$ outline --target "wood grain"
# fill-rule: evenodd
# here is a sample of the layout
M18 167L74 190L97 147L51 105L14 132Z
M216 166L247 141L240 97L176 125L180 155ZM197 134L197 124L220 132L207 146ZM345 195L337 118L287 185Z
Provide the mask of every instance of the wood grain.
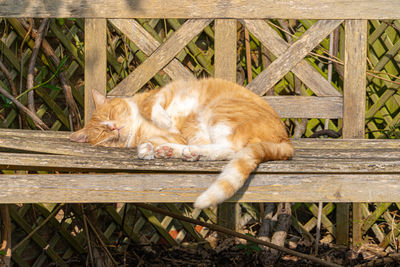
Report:
M216 19L215 22L215 78L222 78L229 81L236 82L237 42L237 21L234 19Z
M266 96L268 97L263 97L273 108L281 118L339 118L343 117L343 97L323 97L301 96Z
M344 99L343 134L343 138L365 138L365 114L366 96L367 42L368 35L367 28L367 20L345 20L345 48L344 59L345 63L344 70L344 86L343 91ZM353 235L352 241L354 246L358 246L362 240L361 226L362 220L361 206L357 204L353 204ZM348 231L344 231L337 239L339 243L348 243Z
M276 56L278 57L284 53L290 46L287 42L280 37L276 31L272 29L266 21L262 20L241 20L242 24L269 50ZM305 60L303 59L296 65L294 67L291 71L311 89L316 95L321 96L340 96L340 93L314 68Z
M260 18L317 19L400 19L400 2L396 0L343 0L339 1L325 0L296 0L286 1L264 0L240 0L226 1L204 0L200 1L184 0L137 0L133 1L121 0L108 1L104 0L54 0L50 1L40 0L0 0L0 17L61 17L66 18L70 17L107 18L205 18Z
M215 52L214 56L215 64L215 77L225 79L236 83L237 37L237 21L234 19L215 19ZM240 216L240 208L238 203L225 203L218 205L217 211L217 223L229 229L236 230L239 224ZM219 239L227 238L223 235L218 235Z
M346 20L345 25L345 42L344 87L343 91L344 103L343 126L343 138L364 138L365 126L365 116L366 86L367 38L367 21L363 20Z
M193 202L199 194L205 190L215 179L218 174L198 174L194 175L186 174L147 174L89 174L43 175L0 175L0 203L71 203L94 202L106 203L121 202L157 202L161 203L182 202ZM312 174L296 175L286 174L280 175L254 174L243 187L230 201L251 202L389 202L400 202L400 175L362 175Z
M264 96L263 99L265 99L277 113L281 118L328 118L332 119L337 118L343 118L343 97L330 97L326 96L322 97L306 96ZM113 98L113 96L109 96L109 98Z
M108 94L112 96L131 96L146 84L155 74L172 60L178 52L182 50L187 44L190 41L206 27L211 21L211 19L201 19L197 20L188 20L165 42L159 46L157 50L131 73L111 91Z
M185 162L178 159L174 160L155 160L151 161L139 160L135 149L92 147L87 144L74 143L68 140L66 135L60 133L58 137L51 132L43 132L34 136L33 131L16 130L14 136L10 136L11 131L0 131L0 163L1 169L57 170L76 171L116 172L120 171L137 172L146 171L175 173L180 172L192 172L199 173L204 172L219 173L227 163L223 161L211 161ZM398 167L400 163L400 140L328 139L300 139L292 141L295 147L295 153L292 159L288 161L276 161L263 163L257 168L256 173L273 173L277 174L288 173L332 173L353 174L357 173L366 174L379 174L399 173Z
M85 19L85 68L84 72L85 78L85 125L89 121L95 108L92 96L92 90L96 90L106 96L106 85L107 81L106 72L107 65L106 52L106 19Z
M247 87L248 88L257 94L262 95L272 88L276 83L294 67L316 46L343 21L339 20L320 20L314 24L292 45L256 77Z
M52 171L99 172L171 172L215 173L220 172L227 162L217 161L210 162L202 161L194 163L177 160L157 160L149 161L139 160L135 157L129 158L101 157L98 155L92 157L88 156L53 155L25 153L11 153L1 152L0 167L4 170L37 170ZM328 154L323 153L319 150L310 150L306 151L296 151L296 155L290 161L276 161L263 163L254 171L257 173L272 173L276 174L289 173L323 173L330 174L334 173L347 175L357 173L374 175L379 174L398 173L398 167L400 162L398 153L396 158L385 157L383 153L391 153L393 150L380 153L377 157L371 157L371 153L375 153L376 151L369 151L358 157L358 151L341 151L335 150ZM340 159L341 154L345 157Z
M227 162L215 161L184 162L180 160L155 160L151 161L139 160L134 149L92 147L87 144L74 143L68 140L68 132L46 132L2 129L0 133L0 169L47 170L90 172L96 172L100 174L40 175L0 175L0 203L65 202L192 202L217 176ZM299 139L294 141L295 153L292 159L285 161L273 161L260 164L253 174L251 180L232 201L238 200L248 202L283 201L361 202L359 201L398 202L400 191L400 140L332 139Z
M109 22L119 29L124 34L132 41L149 57L161 44L149 33L134 19L110 19ZM174 58L163 69L170 77L172 80L181 79L193 79L194 75L185 67L181 63L178 59Z

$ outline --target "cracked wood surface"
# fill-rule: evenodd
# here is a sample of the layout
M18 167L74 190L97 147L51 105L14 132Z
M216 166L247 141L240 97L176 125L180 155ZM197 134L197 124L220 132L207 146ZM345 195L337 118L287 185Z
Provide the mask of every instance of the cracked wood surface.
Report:
M218 174L173 174L58 174L39 175L30 174L26 175L0 175L0 203L61 203L104 202L114 203L119 202L156 202L160 203L175 202L193 202L199 194L205 190L215 179ZM357 175L325 174L284 174L280 175L266 174L254 174L230 201L255 202L398 202L400 198L400 174L390 175L384 174L372 176L368 175L361 176Z
M46 132L19 130L0 130L0 168L7 169L52 170L79 171L96 171L100 172L111 171L142 172L146 171L157 172L176 172L216 173L220 171L227 162L221 161L184 162L179 159L146 161L138 159L135 149L119 148L93 147L87 144L76 143L68 140L69 132ZM400 165L400 140L334 139L298 139L293 141L295 148L295 153L292 159L287 161L274 161L263 163L257 168L256 173L341 173L345 174L354 173L366 174L383 173L400 173L398 166Z

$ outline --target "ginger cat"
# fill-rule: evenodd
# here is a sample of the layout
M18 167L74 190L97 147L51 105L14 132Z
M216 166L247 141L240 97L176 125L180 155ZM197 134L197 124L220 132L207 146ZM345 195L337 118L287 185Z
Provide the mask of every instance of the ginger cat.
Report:
M88 142L92 145L137 148L139 158L150 160L156 158L180 158L186 161L209 160L229 160L219 177L208 189L199 196L193 206L199 208L206 208L220 203L231 197L245 182L251 172L262 162L272 160L285 160L291 157L294 151L293 147L288 137L285 126L278 116L265 100L241 86L224 80L210 78L200 80L178 81L173 82L160 89L137 94L132 97L108 99L95 91L93 93L96 109L89 123L82 129L70 135L70 139L79 142Z

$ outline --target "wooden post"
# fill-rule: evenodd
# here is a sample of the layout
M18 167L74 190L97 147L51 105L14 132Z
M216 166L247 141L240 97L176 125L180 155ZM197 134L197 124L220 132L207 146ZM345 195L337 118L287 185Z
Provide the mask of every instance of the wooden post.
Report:
M344 97L343 126L343 138L365 138L365 132L366 76L367 38L367 20L345 20L345 47L344 60L345 64L344 69ZM337 243L344 244L348 244L349 228L349 204L337 205ZM361 203L353 203L353 245L359 245L362 239L361 232Z
M215 19L215 77L225 79L231 81L236 82L236 74L237 34L237 21L234 19ZM238 203L224 203L219 205L217 218L218 224L226 227L230 229L235 230L240 217L240 208Z
M85 83L85 125L89 121L94 109L94 103L92 97L92 89L94 89L106 96L106 63L107 65L106 56L106 19L85 19L85 69L84 73Z

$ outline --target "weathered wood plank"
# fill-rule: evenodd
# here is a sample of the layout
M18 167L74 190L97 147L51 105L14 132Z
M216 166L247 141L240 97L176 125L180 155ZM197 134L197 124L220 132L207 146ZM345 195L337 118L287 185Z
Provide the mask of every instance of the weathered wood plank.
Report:
M236 59L237 49L237 21L234 19L216 19L215 22L215 77L224 79L229 81L236 82L236 65L237 57Z
M106 19L86 19L85 22L85 94L85 124L89 121L94 110L94 104L92 96L92 90L96 90L105 96L106 92L106 86L107 82L106 71L107 66L106 53Z
M365 133L365 118L366 86L367 38L367 21L355 20L346 20L345 25L345 44L344 87L343 91L344 97L343 136L345 138L364 138Z
M201 1L181 0L139 0L135 1L117 0L112 1L100 0L66 0L62 1L28 0L0 0L0 16L5 17L78 17L101 18L132 18L136 17L149 18L210 18L214 17L223 18L280 18L305 19L400 19L400 2L396 0L343 0L339 1L325 0L297 0L285 1L263 0L243 0L225 1L205 0Z
M275 60L246 87L248 88L257 94L262 95L272 88L277 82L293 68L317 45L332 31L341 24L342 20L320 20L311 26L300 38Z
M290 46L287 42L282 39L275 30L273 30L271 26L269 26L267 22L263 20L241 20L244 26L269 50L276 56L278 57L284 53ZM340 94L325 78L320 75L317 70L310 65L307 61L303 59L294 67L291 71L311 89L316 95L321 96L340 96Z
M82 153L77 155L91 155L91 153L114 153L118 152L122 155L131 156L130 149L118 148L91 147L87 144L76 143L68 140L70 132L62 131L44 131L30 130L8 129L0 129L0 147L5 148L9 148L20 149L28 151L35 151L44 153L48 153L46 142L52 142L50 145L62 146L65 151L77 149L81 149ZM292 142L294 143L296 150L302 149L303 150L311 149L316 151L323 150L350 149L354 150L375 149L392 149L400 151L400 139L335 139L303 138L301 139L293 139ZM54 154L62 154L64 150L58 151L53 149ZM30 146L29 140L34 141L33 146ZM126 155L124 151L128 151Z
M109 21L122 32L132 41L149 57L161 44L153 37L134 19L110 19ZM193 79L194 75L175 58L162 69L174 80L179 79Z
M53 170L66 171L117 172L148 172L191 172L204 173L208 172L215 173L220 172L227 162L219 161L212 161L186 162L179 160L154 160L150 161L137 159L136 154L131 158L118 158L109 156L106 154L90 156L83 156L79 157L66 155L55 155L23 153L6 153L4 152L0 154L0 169L38 170L55 171ZM358 153L347 154L343 160L338 158L347 152L334 151L328 156L321 154L319 150L310 150L305 153L299 151L291 160L285 161L273 161L260 164L255 173L273 173L277 174L288 173L335 173L350 174L348 173L378 174L399 173L400 157L394 158L390 158L383 157L383 152L381 157L371 158L368 154L367 157L354 158Z
M211 19L201 19L197 20L188 20L165 42L161 45L158 48L145 62L140 65L112 90L108 94L112 96L125 96L132 95L148 82L155 74L172 60L178 52L186 46L189 41L190 41L208 25L211 21Z
M263 98L269 103L281 118L330 118L330 119L343 117L343 97L331 96L316 97L310 96L264 96ZM109 96L109 98L113 98L113 96Z
M301 139L296 139L292 140L297 150L298 149L312 149L317 151L322 150L348 149L351 148L352 150L375 149L400 149L400 140L394 139L332 139L323 139L303 138Z
M237 21L234 19L215 19L215 52L214 56L215 62L215 77L225 79L236 83L237 39ZM223 203L217 206L217 223L229 229L236 230L239 224L240 216L240 206L236 203ZM219 235L220 240L221 239L227 236Z
M0 203L47 203L118 202L191 202L212 183L217 174L210 175L198 174L194 175L178 174L174 175L150 174L123 174L113 175L109 174L97 175L70 174L66 175L0 175ZM400 175L341 175L329 174L279 175L255 174L230 201L253 202L384 202L400 202Z
M75 156L93 156L108 155L118 157L122 157L126 158L133 157L137 154L131 149L126 149L122 148L116 149L105 147L93 147L88 144L78 143L73 142L66 139L48 138L29 138L18 136L4 136L0 138L0 148L5 148L25 151L29 151L41 153L54 154L68 155Z
M266 96L268 97L263 97L274 109L281 118L339 118L343 117L343 97L329 97L295 96Z
M40 131L36 130L16 129L9 129L3 128L1 129L0 130L0 139L1 137L10 136L15 137L40 138L44 138L42 137L49 138L68 138L68 137L71 133L72 132L64 131Z
M368 36L366 20L345 20L345 47L344 60L345 64L344 69L344 105L343 128L343 138L364 138L365 134L365 118L366 86L367 40ZM361 206L357 204L353 204L353 234L352 241L354 246L359 246L362 240L361 225L362 221L361 210ZM346 231L343 235L343 243L347 243L348 234Z

